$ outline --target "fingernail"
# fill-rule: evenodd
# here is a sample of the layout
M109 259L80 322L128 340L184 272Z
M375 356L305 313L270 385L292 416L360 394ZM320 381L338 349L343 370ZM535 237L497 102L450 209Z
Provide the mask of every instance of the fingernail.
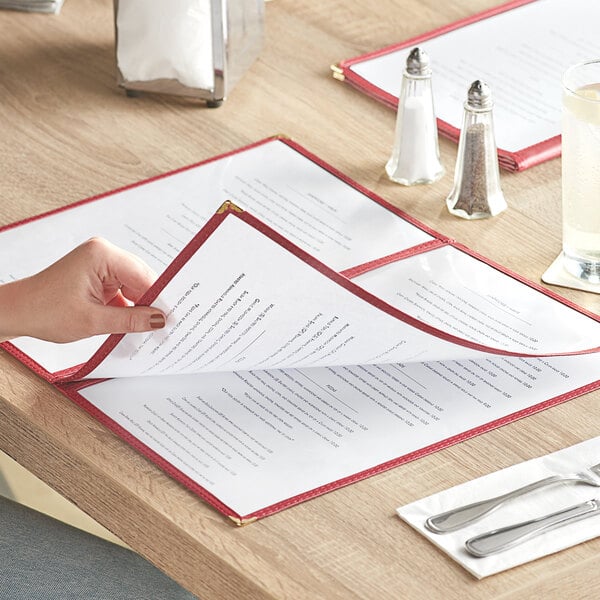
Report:
M165 325L165 318L162 314L158 313L156 313L151 315L150 320L150 325L152 329L159 329L164 327Z

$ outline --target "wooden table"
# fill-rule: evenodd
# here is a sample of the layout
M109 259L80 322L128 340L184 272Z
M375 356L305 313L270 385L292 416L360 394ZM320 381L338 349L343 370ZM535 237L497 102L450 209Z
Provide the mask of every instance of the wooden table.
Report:
M373 3L360 0L276 0L266 5L266 39L262 55L220 109L209 109L187 100L155 97L129 98L115 86L112 10L110 0L67 0L60 17L2 12L0 18L0 224L4 224L224 152L275 133L285 133L372 190L433 227L535 281L560 250L560 159L519 174L501 174L510 208L503 216L483 222L466 222L449 216L443 201L451 185L457 145L441 140L446 176L435 185L407 189L389 182L382 169L392 146L395 113L331 78L329 64L412 36L494 5L497 0L379 0ZM590 394L239 529L170 478L8 355L0 352L0 447L204 600L223 599L348 599L593 597L600 586L600 540L591 541L555 555L478 582L395 516L395 507L494 470L597 436L600 422L600 393ZM596 312L600 312L600 297L561 289L562 294Z

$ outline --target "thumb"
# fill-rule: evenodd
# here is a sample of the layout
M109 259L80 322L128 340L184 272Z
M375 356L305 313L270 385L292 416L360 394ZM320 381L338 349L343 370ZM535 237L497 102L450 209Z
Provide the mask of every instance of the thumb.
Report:
M138 332L143 332L163 328L166 323L165 315L158 309L151 307L138 306L132 307L119 307L106 305L104 306L98 306L92 320L93 326L95 330L93 334L127 333Z

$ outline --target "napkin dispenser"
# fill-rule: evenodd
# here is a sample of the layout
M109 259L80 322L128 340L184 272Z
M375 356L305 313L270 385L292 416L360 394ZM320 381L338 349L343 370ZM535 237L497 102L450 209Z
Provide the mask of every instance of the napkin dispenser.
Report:
M128 95L135 96L147 92L189 97L203 100L211 107L219 106L261 52L264 30L264 0L151 0L114 0L115 43L118 85L126 90Z

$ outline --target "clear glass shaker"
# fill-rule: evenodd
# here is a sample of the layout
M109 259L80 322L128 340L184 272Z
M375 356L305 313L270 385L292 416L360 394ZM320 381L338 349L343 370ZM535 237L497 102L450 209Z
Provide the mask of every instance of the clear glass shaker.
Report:
M446 201L449 212L464 219L478 219L494 216L508 208L500 184L500 178L492 115L493 101L490 86L477 79L470 86L464 108L463 123L460 136L453 188Z
M386 165L386 172L392 181L405 185L432 183L441 178L444 173L444 169L440 161L439 152L437 126L434 109L431 78L432 72L428 55L418 47L412 50L408 56L403 74L397 114L395 140L392 154Z

